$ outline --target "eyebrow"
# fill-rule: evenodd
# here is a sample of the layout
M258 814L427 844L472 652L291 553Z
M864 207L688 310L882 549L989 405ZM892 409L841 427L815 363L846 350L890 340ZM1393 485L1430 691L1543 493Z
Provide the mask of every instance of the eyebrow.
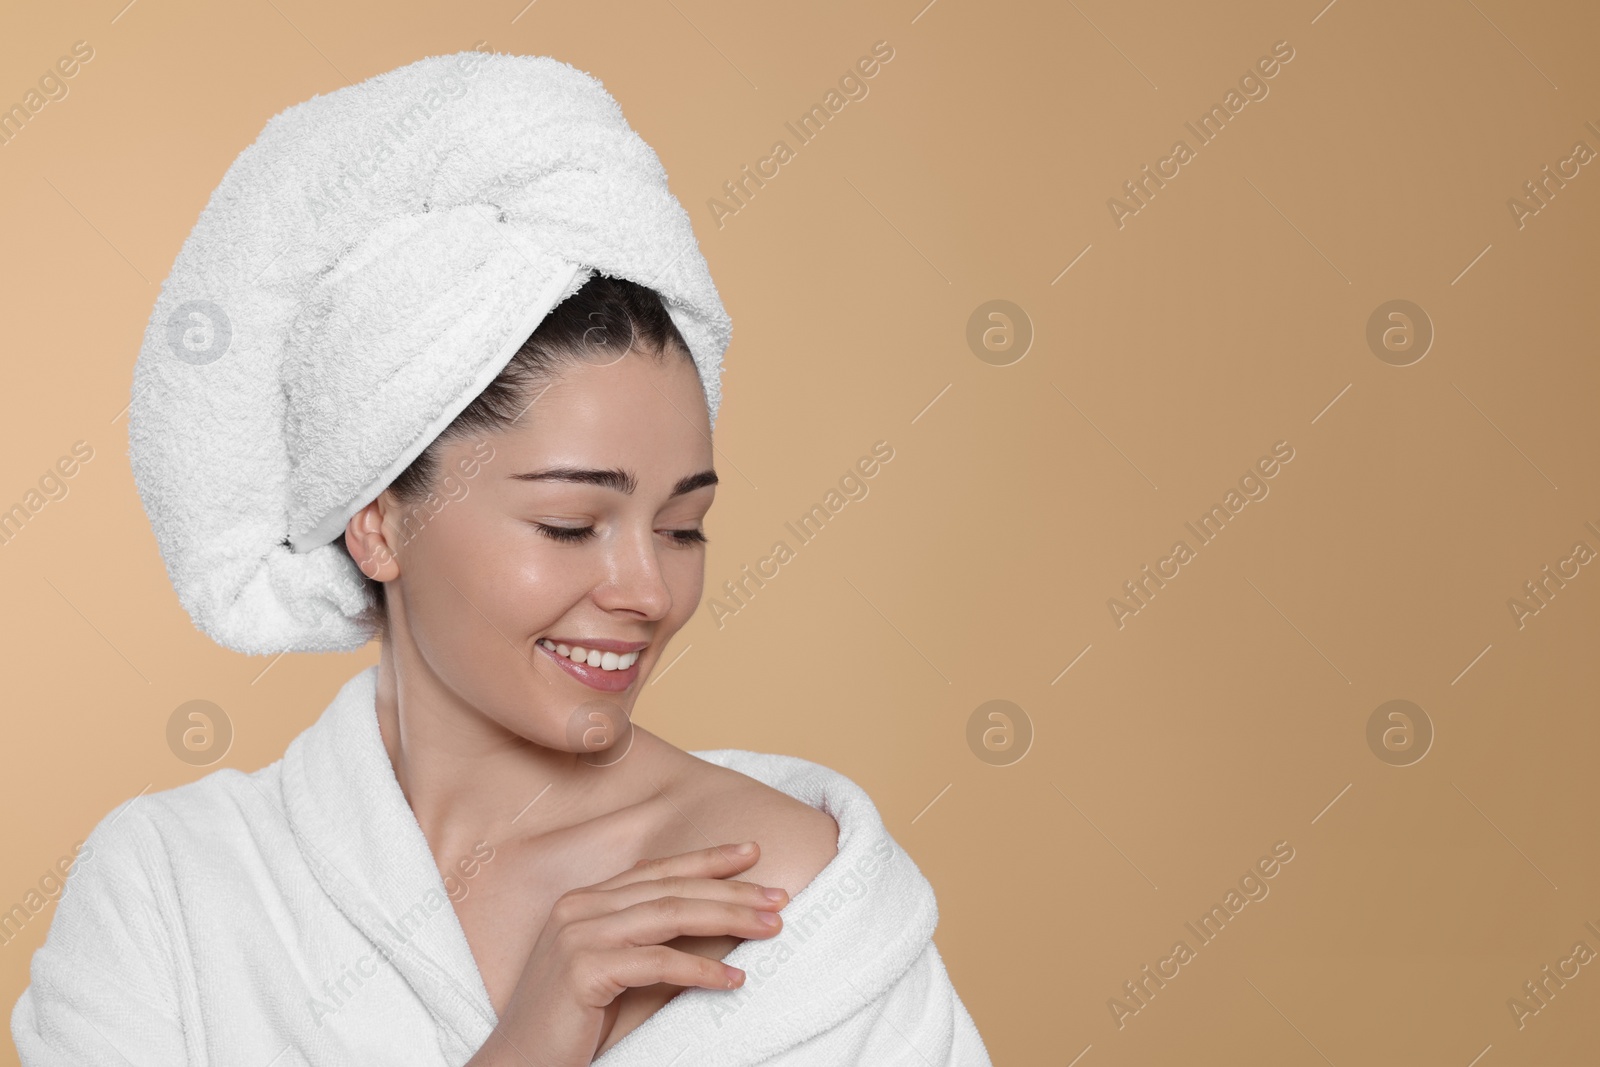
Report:
M637 479L633 472L615 468L597 469L569 467L554 467L536 471L510 474L513 479L530 482L564 482L599 486L631 495L637 487ZM669 496L676 497L704 487L718 484L719 480L715 470L709 469L680 478Z

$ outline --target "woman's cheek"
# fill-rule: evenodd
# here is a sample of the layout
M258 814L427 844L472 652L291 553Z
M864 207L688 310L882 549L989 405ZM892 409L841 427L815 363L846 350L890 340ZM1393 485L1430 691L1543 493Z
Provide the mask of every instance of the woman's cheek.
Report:
M701 549L681 552L684 559L682 565L675 569L669 583L672 587L673 599L672 616L684 622L697 608L704 592L705 568L705 551Z

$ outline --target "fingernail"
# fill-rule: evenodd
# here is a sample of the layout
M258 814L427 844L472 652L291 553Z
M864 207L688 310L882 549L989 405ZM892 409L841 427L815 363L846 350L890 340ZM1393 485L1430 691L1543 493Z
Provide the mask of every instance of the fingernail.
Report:
M754 841L739 844L735 847L734 851L740 854L747 855L753 853L756 846Z
M786 891L780 888L770 887L763 890L765 896L772 900L782 900L788 895Z
M742 982L745 973L740 969L729 966L725 966L725 970L728 988L732 988L738 985Z
M781 920L777 914L769 912L757 912L757 920L763 924L769 926L777 926Z

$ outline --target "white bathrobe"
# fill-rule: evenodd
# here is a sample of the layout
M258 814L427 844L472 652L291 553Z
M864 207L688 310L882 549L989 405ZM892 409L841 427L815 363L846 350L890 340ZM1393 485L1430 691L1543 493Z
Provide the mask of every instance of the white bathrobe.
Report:
M123 804L99 822L80 853L10 1022L23 1067L86 1065L288 1067L292 1065L460 1065L485 1043L497 1018L427 842L397 783L377 727L374 666L347 681L319 720L291 743L282 759L250 775L231 769ZM931 885L886 830L870 798L851 780L818 764L787 756L721 748L692 754L750 776L831 814L840 825L838 856L783 909L784 929L774 938L742 941L725 959L748 972L739 991L685 990L595 1061L596 1067L734 1067L754 1064L895 1067L974 1067L991 1061L931 939L938 913Z

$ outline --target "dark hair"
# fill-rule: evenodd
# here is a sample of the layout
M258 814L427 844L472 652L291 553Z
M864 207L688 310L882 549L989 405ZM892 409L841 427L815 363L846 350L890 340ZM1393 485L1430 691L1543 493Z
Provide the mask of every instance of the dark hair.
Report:
M608 362L630 352L663 359L671 348L692 360L689 350L657 291L631 280L596 273L572 295L555 307L528 337L501 372L391 483L387 490L405 504L427 499L439 474L439 451L445 442L484 433L501 432L510 428L524 413L540 388L555 380L564 369L586 362ZM359 617L374 627L380 641L388 632L385 583L365 576L369 604ZM343 533L336 543L349 554Z

